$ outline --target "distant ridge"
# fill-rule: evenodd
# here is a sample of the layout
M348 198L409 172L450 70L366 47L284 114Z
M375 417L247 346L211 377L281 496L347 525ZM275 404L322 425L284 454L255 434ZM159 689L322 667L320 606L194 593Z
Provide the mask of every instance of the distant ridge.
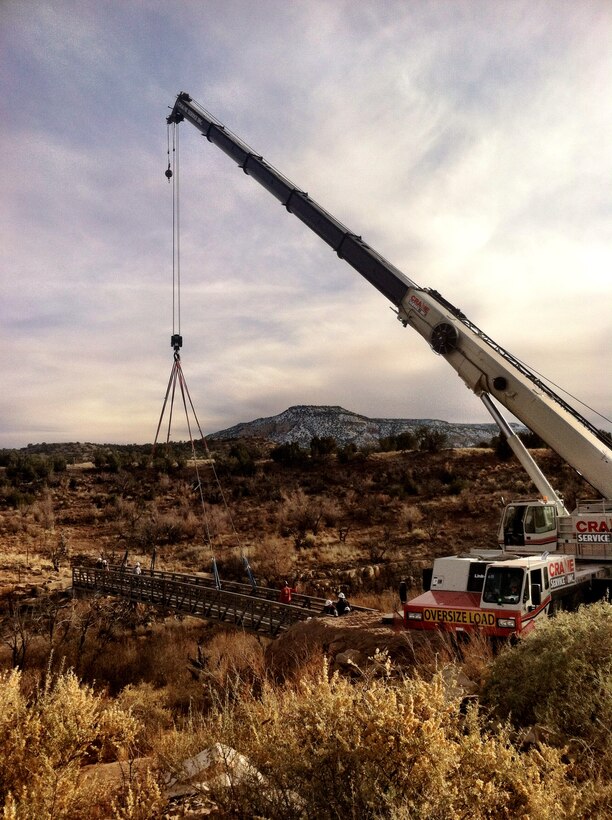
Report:
M413 432L424 427L444 433L447 437L447 446L454 448L472 447L483 441L487 442L499 431L494 423L472 424L461 424L432 419L403 419L369 418L337 406L322 406L296 405L275 416L267 417L245 422L209 435L210 439L230 439L246 437L259 437L278 444L295 442L303 447L308 447L313 437L332 437L341 445L352 443L359 447L376 446L379 439L408 431ZM521 425L512 425L520 429Z

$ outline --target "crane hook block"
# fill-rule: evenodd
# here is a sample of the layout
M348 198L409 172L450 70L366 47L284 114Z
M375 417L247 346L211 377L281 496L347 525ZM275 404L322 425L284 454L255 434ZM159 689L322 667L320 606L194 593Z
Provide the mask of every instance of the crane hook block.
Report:
M177 353L182 346L183 341L182 336L183 335L175 334L171 336L171 345Z
M170 182L171 179L173 175L173 173L169 163L167 170L165 171L165 175L169 182Z

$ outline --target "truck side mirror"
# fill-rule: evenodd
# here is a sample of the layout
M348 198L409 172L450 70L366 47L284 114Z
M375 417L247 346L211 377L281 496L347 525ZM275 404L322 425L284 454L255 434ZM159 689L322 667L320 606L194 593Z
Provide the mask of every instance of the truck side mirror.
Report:
M541 603L541 584L532 583L531 586L531 598L532 602L535 606L539 606Z
M431 588L431 584L433 573L433 568L425 568L422 572L422 585L423 591L429 591Z

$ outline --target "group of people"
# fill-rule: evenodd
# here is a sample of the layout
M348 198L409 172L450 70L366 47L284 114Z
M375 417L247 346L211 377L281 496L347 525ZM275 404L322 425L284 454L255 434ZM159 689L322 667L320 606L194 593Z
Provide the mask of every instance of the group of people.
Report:
M337 601L334 603L331 599L327 599L323 608L323 613L334 617L348 614L351 610L350 604L344 593L340 592Z
M352 610L349 602L344 593L340 592L335 602L330 599L326 599L322 612L327 615L335 617L347 614ZM286 580L279 593L279 600L281 603L288 604L292 602L292 595L297 592L297 586L291 586Z

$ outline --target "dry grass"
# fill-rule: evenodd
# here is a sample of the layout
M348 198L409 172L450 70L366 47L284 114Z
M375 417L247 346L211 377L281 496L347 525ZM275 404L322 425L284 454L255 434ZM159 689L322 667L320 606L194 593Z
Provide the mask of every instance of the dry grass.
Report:
M467 541L475 547L491 545L496 530L500 495L511 497L526 487L518 467L497 462L490 451L466 450L434 455L420 453L378 454L360 462L342 466L332 459L303 469L290 469L260 460L256 476L225 476L224 489L238 533L236 538L211 476L205 473L203 485L207 502L207 524L203 521L198 494L193 491L193 474L187 467L178 475L157 474L146 470L103 474L91 469L74 470L36 488L14 488L0 483L0 563L23 578L23 567L18 555L41 556L35 570L44 570L45 539L63 533L72 554L105 552L118 561L126 548L146 560L156 546L160 568L202 569L207 528L220 555L245 548L260 567L260 574L275 583L287 575L364 568L380 560L395 563L429 557L453 545L453 532L461 549ZM449 495L448 488L455 477L466 485L459 494ZM559 474L561 487L570 479Z

